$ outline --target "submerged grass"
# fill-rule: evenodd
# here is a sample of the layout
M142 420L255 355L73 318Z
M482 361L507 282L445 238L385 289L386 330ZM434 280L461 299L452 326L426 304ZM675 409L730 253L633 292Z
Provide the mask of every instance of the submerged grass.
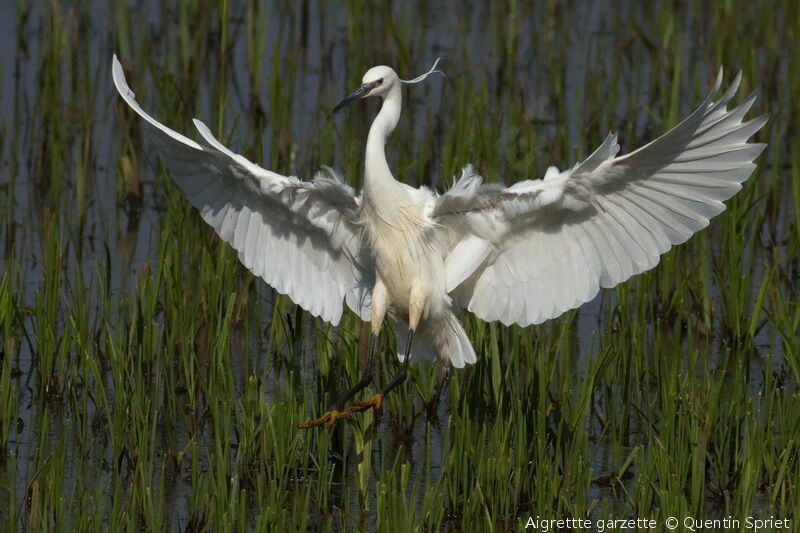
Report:
M511 11L486 6L439 8L425 2L364 10L359 3L277 5L252 1L173 3L150 0L130 11L122 2L17 4L0 13L16 21L12 63L0 63L0 122L2 262L0 288L0 529L33 531L180 530L414 531L522 529L528 517L767 517L794 518L800 510L798 439L800 432L800 306L798 300L800 149L797 144L800 74L788 61L800 52L795 1L766 5L726 1L715 6L635 3L607 14L587 4L514 2ZM439 365L413 367L411 378L389 397L379 419L368 413L328 431L298 432L296 424L320 412L358 376L365 332L352 314L337 329L314 320L248 273L187 204L140 133L140 123L113 94L108 66L114 50L132 67L128 78L144 107L180 131L197 114L234 148L270 168L309 177L322 164L334 164L357 187L370 104L334 120L325 111L358 82L365 68L383 61L410 75L444 55L448 79L406 93L407 110L389 148L394 172L414 184L444 185L469 161L489 180L540 177L551 163L564 167L591 151L608 129L618 129L628 151L676 122L701 100L719 64L744 73L742 93L759 90L755 111L774 115L757 140L770 142L754 175L711 227L663 257L659 267L540 327L508 328L465 317L466 326L480 357L476 366L448 373ZM397 371L391 333L382 336L381 382Z

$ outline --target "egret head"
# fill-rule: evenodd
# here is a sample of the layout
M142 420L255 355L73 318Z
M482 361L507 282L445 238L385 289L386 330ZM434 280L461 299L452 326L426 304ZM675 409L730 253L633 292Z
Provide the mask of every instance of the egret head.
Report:
M440 59L439 57L435 62L432 68L427 72L411 80L401 80L391 67L381 65L370 68L364 75L362 79L362 83L357 89L338 104L332 111L335 113L346 105L354 101L371 96L378 96L385 97L393 87L397 86L402 83L408 84L421 82L431 74L436 73L444 75L441 71L435 69Z

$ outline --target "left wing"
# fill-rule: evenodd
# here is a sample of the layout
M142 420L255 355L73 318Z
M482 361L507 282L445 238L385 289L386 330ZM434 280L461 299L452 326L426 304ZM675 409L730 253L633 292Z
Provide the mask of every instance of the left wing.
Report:
M153 118L139 106L125 80L121 64L114 55L112 70L115 86L126 103L140 116L172 178L207 223L238 252L239 259L250 271L313 315L335 324L340 321L343 311L343 301L364 320L368 319L374 272L371 256L363 245L356 219L359 202L352 189L332 172L317 174L313 181L304 181L264 169L225 147L214 137L206 125L198 120L193 121L205 143L200 144L170 129Z
M768 119L767 115L742 123L742 119L755 100L754 94L730 112L725 108L738 88L740 74L718 102L711 100L721 84L721 69L714 89L699 108L677 126L648 145L619 158L615 134L609 135L598 149L583 162L563 173L551 166L543 180L525 180L507 188L492 184L484 185L469 166L452 189L438 198L430 217L440 226L440 235L447 253L445 265L448 292L462 305L484 320L525 325L541 323L594 298L600 287L609 288L655 266L663 254L709 224L709 219L726 209L722 202L737 192L756 167L753 161L766 145L746 142Z

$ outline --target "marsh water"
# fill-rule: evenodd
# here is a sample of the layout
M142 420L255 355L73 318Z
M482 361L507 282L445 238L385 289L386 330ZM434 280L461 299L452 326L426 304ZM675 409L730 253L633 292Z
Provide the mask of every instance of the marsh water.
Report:
M140 104L158 118L170 110L170 127L189 132L193 115L222 132L229 147L276 171L310 178L322 164L341 170L358 189L364 140L377 102L334 116L329 112L372 64L392 64L404 78L415 76L440 56L447 78L406 89L402 121L389 148L390 163L399 179L440 189L447 186L462 165L472 162L487 179L510 182L542 176L548 165L570 166L597 146L607 130L619 130L624 153L665 130L666 105L684 117L709 90L719 65L690 43L713 43L715 28L705 23L699 9L683 9L670 22L686 44L667 58L659 54L664 8L643 8L636 2L511 3L505 7L468 2L381 5L346 2L270 2L176 3L142 0L127 2L1 2L0 9L0 201L3 207L0 262L12 278L24 328L16 329L11 376L18 406L9 429L6 460L17 463L13 481L6 477L17 506L30 505L29 493L48 452L70 428L70 402L64 398L43 415L38 353L43 345L59 350L59 343L40 344L43 334L59 339L69 328L67 308L86 305L88 321L96 331L108 301L132 294L157 261L168 208L159 161L147 139L137 139L138 122L114 92L110 71L112 53L119 55ZM269 323L276 296L260 279L246 284L262 322L231 341L231 367L237 396L255 368L264 375L265 404L289 374L271 366ZM398 435L389 416L378 425L377 439L409 460L412 478L435 485L442 467L451 398L436 405L438 424L419 418L409 435ZM600 336L619 322L617 293L606 290L571 316L569 363L576 382L586 377L601 349ZM753 309L766 271L794 229L790 206L763 226L758 238L744 244L745 307ZM766 374L784 369L782 335L769 320L758 320L747 361L747 391L758 399ZM587 416L583 426L591 442L587 461L598 480L589 487L590 499L602 501L618 499L620 488L601 479L618 468L618 451L604 439L601 417ZM62 239L64 253L54 332L43 332L34 312L43 297L41 283L52 238ZM288 312L303 322L302 348L284 347L299 358L299 381L312 399L319 370L315 355L324 326L301 313ZM190 520L191 480L177 474L160 478L172 525L181 528ZM709 310L706 348L714 359L729 348L725 318ZM457 102L474 97L491 117L500 135L482 133L480 119L462 120ZM711 309L722 309L725 281L712 276L706 281ZM654 328L643 331L642 344L677 342L683 370L694 362L678 339L657 340ZM761 88L766 108L787 109L789 96L771 87ZM201 462L215 445L211 426L198 431ZM110 472L118 458L101 439L94 453ZM655 78L675 92L676 102L663 102L652 94ZM68 457L64 486L73 487L81 470L70 466L87 458ZM727 244L705 238L708 256L724 261ZM481 149L458 153L470 135L486 135ZM188 442L178 426L155 440ZM686 74L667 79L667 63L681 61ZM81 303L71 300L78 275L87 295ZM337 491L358 493L356 471ZM773 62L778 78L790 68L789 58ZM636 447L643 431L633 425L627 446ZM52 416L51 430L41 435L41 416ZM130 138L140 158L130 171ZM615 90L596 93L606 75ZM106 374L108 395L113 396L116 381ZM787 180L783 202L791 203L791 187ZM747 90L759 89L760 79L750 79ZM755 60L769 52L754 46ZM151 318L165 328L164 313ZM208 231L197 238L211 244Z

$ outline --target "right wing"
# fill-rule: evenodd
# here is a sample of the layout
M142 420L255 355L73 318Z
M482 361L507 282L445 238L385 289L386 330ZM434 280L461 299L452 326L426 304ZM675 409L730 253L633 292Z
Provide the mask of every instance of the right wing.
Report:
M562 173L552 166L542 180L525 180L506 188L497 184L485 184L468 168L450 191L439 197L430 217L441 229L447 253L445 268L448 293L483 320L523 325L538 324L592 299L602 287L609 288L655 266L663 254L709 224L709 219L726 209L722 202L737 192L756 167L753 161L766 145L746 142L767 122L767 116L741 122L755 99L755 94L730 111L726 107L738 88L739 76L718 102L712 100L721 83L721 71L714 90L695 112L660 138L625 156L615 157L619 149L615 135L609 135L599 148L582 163Z
M332 172L320 173L310 182L278 174L262 168L223 146L201 121L194 122L206 144L199 144L161 124L141 109L126 82L121 64L114 55L112 70L115 86L128 105L146 121L146 127L173 179L208 224L237 251L240 261L254 274L312 314L337 325L343 313L343 301L364 320L368 319L374 272L370 255L362 244L359 228L355 222L360 200L354 194L353 190Z

